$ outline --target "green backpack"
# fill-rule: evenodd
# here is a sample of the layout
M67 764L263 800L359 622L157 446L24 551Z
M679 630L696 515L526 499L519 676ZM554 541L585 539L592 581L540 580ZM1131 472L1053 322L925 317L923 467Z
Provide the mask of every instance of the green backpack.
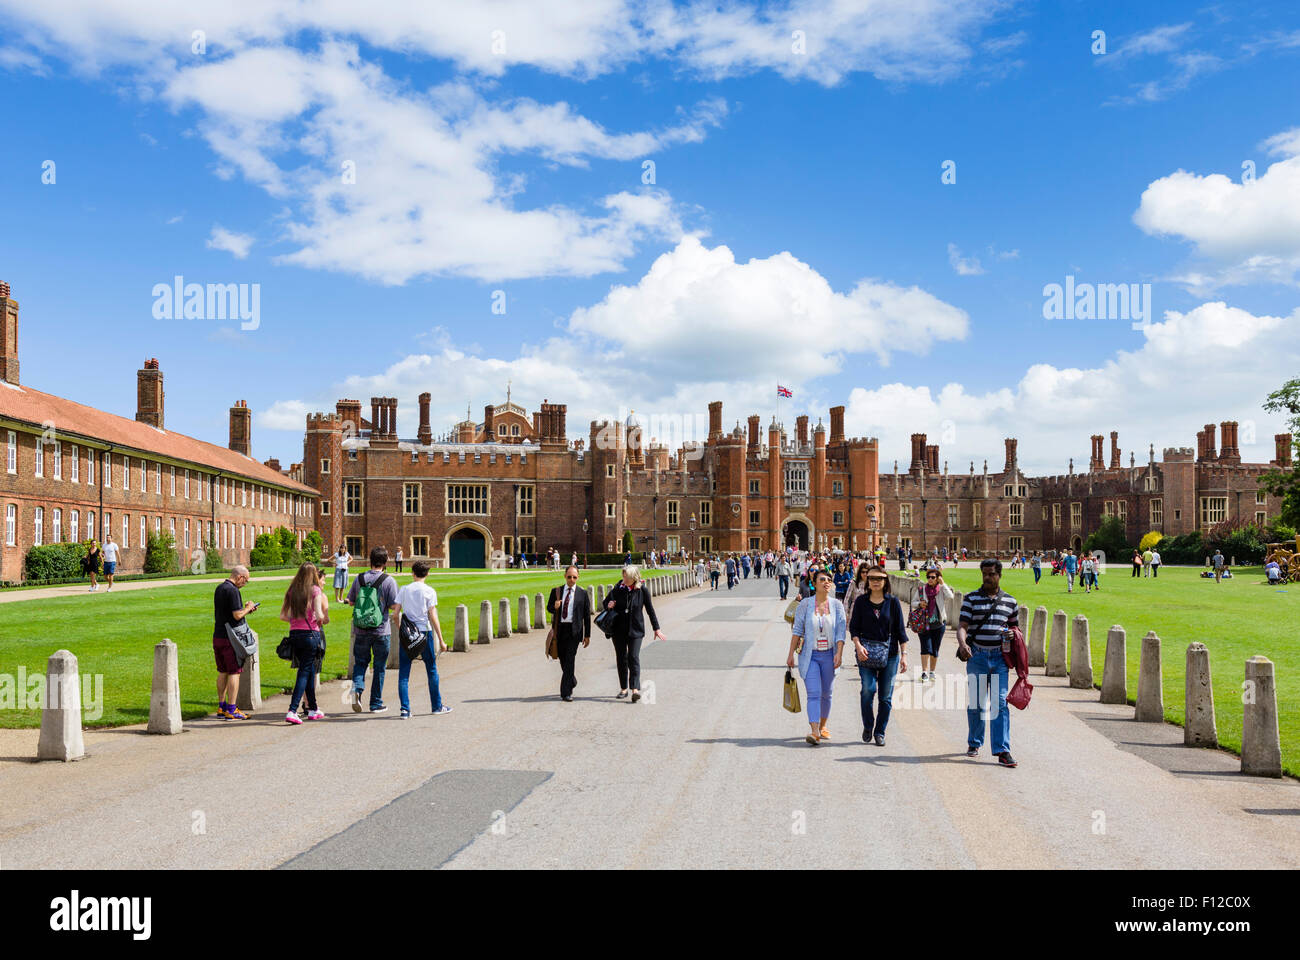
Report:
M354 626L363 629L377 629L385 622L380 595L380 589L389 576L381 573L378 577L367 583L364 574L357 578L357 597L353 617Z

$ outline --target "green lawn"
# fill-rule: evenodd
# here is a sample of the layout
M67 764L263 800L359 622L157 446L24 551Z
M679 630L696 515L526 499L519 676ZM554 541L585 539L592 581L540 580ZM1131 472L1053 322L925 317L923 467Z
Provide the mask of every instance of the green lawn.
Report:
M1002 587L1031 611L1041 605L1047 607L1049 640L1052 613L1063 609L1071 620L1077 614L1088 616L1095 686L1100 687L1107 631L1113 624L1125 627L1129 699L1135 699L1141 639L1151 629L1160 637L1165 713L1170 722L1183 723L1185 703L1184 677L1187 645L1197 640L1209 647L1219 743L1235 751L1240 751L1243 709L1241 699L1245 660L1254 655L1264 655L1275 663L1283 767L1291 775L1300 775L1300 593L1300 585L1267 586L1260 567L1234 567L1234 578L1218 584L1200 578L1201 568L1163 566L1158 578L1132 578L1128 566L1118 566L1099 578L1102 590L1086 595L1076 583L1073 594L1066 594L1064 578L1044 569L1041 581L1035 586L1031 570L1004 570ZM981 580L978 569L974 563L945 571L945 581L963 593L977 588Z
M215 584L198 584L80 595L0 604L0 727L38 727L40 710L16 708L19 667L28 675L45 672L48 656L60 648L76 653L82 678L102 676L102 717L85 720L85 726L115 726L148 720L154 643L169 637L179 646L181 709L186 720L215 711L215 669L211 644L213 624L212 597ZM427 582L438 592L440 624L449 647L453 643L455 607L463 603L468 607L470 640L477 636L480 600L492 600L494 620L499 598L509 598L513 623L519 596L527 595L531 609L534 595L562 583L562 575L553 571L502 573L432 571ZM259 600L264 606L249 618L262 639L261 676L263 697L291 689L296 675L289 663L276 657L275 648L288 626L277 618L287 580L259 582L256 577L241 591L245 600ZM326 627L327 649L321 677L334 679L346 675L352 607L335 603L329 589L331 623ZM585 571L579 585L614 584L620 576L617 569ZM532 631L541 657L542 634ZM646 570L646 577L663 576L664 571ZM410 581L409 572L396 578L401 585Z

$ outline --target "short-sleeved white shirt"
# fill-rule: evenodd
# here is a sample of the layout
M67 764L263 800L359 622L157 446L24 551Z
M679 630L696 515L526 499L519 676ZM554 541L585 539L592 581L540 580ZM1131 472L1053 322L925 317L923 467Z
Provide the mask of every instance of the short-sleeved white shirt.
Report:
M396 602L401 608L402 614L413 622L422 631L432 630L428 615L428 607L437 605L437 596L435 590L422 581L412 581L398 591Z

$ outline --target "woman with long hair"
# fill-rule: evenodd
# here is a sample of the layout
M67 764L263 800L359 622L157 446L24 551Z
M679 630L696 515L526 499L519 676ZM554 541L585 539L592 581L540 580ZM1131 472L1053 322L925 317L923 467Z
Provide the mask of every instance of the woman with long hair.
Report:
M97 579L100 569L102 554L98 542L92 539L88 543L87 551L82 561L83 571L89 575L90 585L88 592L95 592L97 588Z
M329 619L322 586L323 573L313 564L304 562L300 567L286 592L280 613L280 619L290 624L289 636L297 669L295 686L285 721L291 724L302 724L302 720L298 715L298 709L305 693L308 710L307 720L324 719L324 713L318 709L316 697L316 676L324 649L322 627Z
M854 644L861 681L861 708L863 723L862 741L884 746L886 729L892 706L892 689L897 672L907 670L906 651L907 636L900 602L892 595L885 568L877 567L867 571L867 593L858 598L848 627ZM874 703L878 693L880 710L875 711Z
M830 740L827 723L830 710L835 672L841 663L847 627L843 604L832 595L833 577L823 570L814 575L814 593L799 603L794 617L787 667L793 669L796 665L796 653L800 676L804 679L810 732L805 738L810 745L817 746L821 740Z
M866 575L872 568L872 564L865 560L858 564L854 577L849 584L844 596L843 602L847 618L851 618L856 599L867 592L866 581Z
M916 602L926 605L926 629L918 634L921 645L921 681L935 681L939 648L946 628L947 618L947 606L954 596L952 588L945 583L940 570L932 569L927 572L926 582L921 587Z

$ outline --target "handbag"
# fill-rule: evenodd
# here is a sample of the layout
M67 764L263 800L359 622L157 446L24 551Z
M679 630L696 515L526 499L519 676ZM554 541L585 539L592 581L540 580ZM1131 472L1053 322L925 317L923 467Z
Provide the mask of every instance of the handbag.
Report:
M788 668L784 677L783 706L787 711L794 713L800 713L802 709L798 685L791 672Z
M547 658L553 660L558 660L558 650L556 632L555 626L551 626L546 636L545 645L545 653Z
M420 657L427 642L425 635L411 619L402 613L400 620L399 629L399 640L409 659L414 660Z
M870 669L882 669L886 667L889 659L890 645L889 641L868 640L863 645L867 653L867 659L861 662Z
M594 620L595 625L604 633L607 638L612 637L618 612L614 609L606 608L597 615Z
M279 643L276 650L277 655L281 660L292 661L294 657L292 641L287 635Z
M927 610L928 604L923 600L919 602L913 602L907 622L907 627L919 636L930 629L928 621Z
M241 622L235 626L225 625L227 637L234 651L237 661L241 665L249 656L255 656L258 650L258 636L246 622Z
M791 600L788 605L785 612L784 617L788 623L793 624L800 601L798 600Z
M1025 676L1019 676L1007 695L1007 703L1020 710L1024 710L1028 705L1032 696L1033 687Z

